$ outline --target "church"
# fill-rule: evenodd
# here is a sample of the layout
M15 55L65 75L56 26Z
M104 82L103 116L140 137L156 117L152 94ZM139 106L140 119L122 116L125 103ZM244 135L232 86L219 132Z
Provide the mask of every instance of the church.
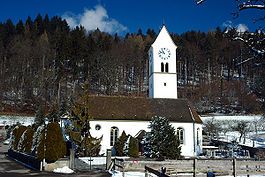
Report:
M106 153L106 150L111 148L124 130L126 134L129 134L134 137L144 130L146 132L151 131L147 128L153 116L165 117L170 121L171 125L175 128L176 134L180 141L181 147L181 156L190 157L198 156L202 151L202 121L197 113L187 100L183 99L178 99L177 88L176 54L176 46L173 41L165 26L163 25L156 39L149 49L149 97L143 97L93 96L89 96L88 103L90 108L89 113L94 119L90 121L91 131L91 135L98 138L102 136L101 149L100 154Z

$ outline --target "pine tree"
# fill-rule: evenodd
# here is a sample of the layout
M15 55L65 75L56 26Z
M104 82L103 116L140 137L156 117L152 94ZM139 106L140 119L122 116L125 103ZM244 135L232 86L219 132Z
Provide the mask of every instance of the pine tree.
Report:
M44 123L45 114L44 113L43 106L40 105L37 110L36 113L35 117L34 122L37 126L43 125Z
M175 159L180 157L181 150L179 141L178 141L176 136L175 134L175 130L166 118L162 117L154 117L150 123L149 127L151 130L150 135L151 157Z
M87 95L88 94L84 94L81 98L79 102L74 104L74 106L72 109L72 115L71 120L73 125L73 129L69 130L68 131L71 139L78 147L78 152L76 153L80 153L81 156L85 156L89 155L96 156L99 154L100 150L100 145L102 138L102 137L98 138L94 137L91 136L90 131L91 127L90 126L90 120L92 120L92 118L89 114L89 108Z

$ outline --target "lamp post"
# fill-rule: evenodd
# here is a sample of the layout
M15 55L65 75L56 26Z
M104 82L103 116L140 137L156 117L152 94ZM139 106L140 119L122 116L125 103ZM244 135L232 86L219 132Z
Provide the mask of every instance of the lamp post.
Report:
M46 155L46 142L47 130L47 126L49 122L47 117L46 119L45 117L44 122L44 150L43 165L43 169L45 170L46 163L45 159Z

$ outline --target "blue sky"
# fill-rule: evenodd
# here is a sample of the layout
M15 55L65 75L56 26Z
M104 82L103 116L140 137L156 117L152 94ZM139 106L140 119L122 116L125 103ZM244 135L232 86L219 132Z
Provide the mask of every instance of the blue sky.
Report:
M39 12L42 15L48 14L51 17L56 15L65 18L69 23L71 27L78 25L82 25L89 30L99 27L103 31L113 33L117 32L121 34L137 32L140 27L144 33L149 27L157 31L158 31L164 21L170 32L181 34L181 33L192 30L208 31L214 29L218 26L222 28L226 25L234 26L234 27L238 26L242 28L247 28L251 31L253 31L260 26L264 28L264 21L254 24L252 19L264 15L264 11L258 10L249 10L241 12L239 18L234 19L231 13L236 12L236 4L234 0L224 0L220 1L214 0L207 0L204 4L197 6L193 0L110 0L10 0L1 2L0 11L0 21L3 22L10 18L16 23L19 19L25 20L28 16L31 16L33 20Z

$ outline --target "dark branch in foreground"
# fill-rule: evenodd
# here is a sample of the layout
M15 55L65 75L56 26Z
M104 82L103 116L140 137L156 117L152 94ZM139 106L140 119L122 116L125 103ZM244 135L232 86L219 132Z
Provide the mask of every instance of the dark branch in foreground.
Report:
M257 9L264 10L265 9L265 5L263 4L264 5L260 4L248 4L242 3L244 4L239 4L239 10L241 11L247 9Z
M263 0L236 0L234 1L238 2L238 7L239 11L241 11L247 9L256 9L265 10L265 1ZM206 1L207 0L195 0L196 4L199 5Z

